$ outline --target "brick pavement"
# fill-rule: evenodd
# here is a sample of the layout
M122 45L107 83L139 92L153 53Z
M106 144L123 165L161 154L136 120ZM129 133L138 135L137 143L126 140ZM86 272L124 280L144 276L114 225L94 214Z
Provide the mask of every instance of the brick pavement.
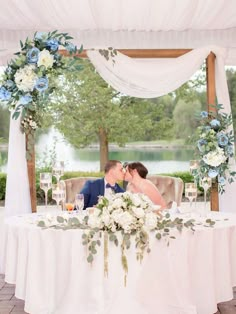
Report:
M15 286L10 284L5 283L4 279L4 275L0 275L0 314L27 314L24 310L24 301L17 299L14 295ZM236 288L234 288L234 299L230 301L218 304L218 312L214 314L236 314ZM164 313L158 313L158 311L157 310L157 314L166 314ZM212 314L214 313L210 313L208 314Z

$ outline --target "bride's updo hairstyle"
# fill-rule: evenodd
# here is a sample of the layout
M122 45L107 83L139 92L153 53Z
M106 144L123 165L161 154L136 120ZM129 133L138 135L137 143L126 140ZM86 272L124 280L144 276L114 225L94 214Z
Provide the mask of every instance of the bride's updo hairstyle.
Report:
M131 171L136 169L140 177L144 178L145 179L148 173L148 170L147 169L142 163L138 162L132 162L134 163L129 163L127 166L129 172L131 173L133 172Z

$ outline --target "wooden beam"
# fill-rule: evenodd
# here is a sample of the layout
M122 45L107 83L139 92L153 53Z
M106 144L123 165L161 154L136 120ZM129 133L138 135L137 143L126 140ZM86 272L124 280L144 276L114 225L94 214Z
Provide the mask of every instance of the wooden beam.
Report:
M134 58L175 58L183 55L191 51L193 49L118 49L119 52L127 56ZM75 54L79 57L83 58L87 58L87 53L85 49L81 54ZM68 56L70 55L68 51L66 50L60 50L60 54L65 55L63 56Z
M31 204L32 213L37 211L37 205L36 186L36 182L35 163L35 147L34 145L30 145L32 146L31 151L32 151L31 160L27 160L28 177L30 190ZM27 151L28 141L28 137L26 134L26 149ZM34 134L31 135L34 136Z
M215 76L215 55L211 52L207 58L206 62L207 84L207 109L209 113L211 112L215 112L217 108L213 108L208 105L215 105L216 103L216 97ZM218 188L218 184L217 182L213 182L211 190L211 210L214 211L219 211L219 199Z

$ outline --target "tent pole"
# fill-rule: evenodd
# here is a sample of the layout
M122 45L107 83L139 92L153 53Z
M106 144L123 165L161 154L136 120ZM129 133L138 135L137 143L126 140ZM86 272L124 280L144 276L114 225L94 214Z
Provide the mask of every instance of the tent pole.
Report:
M210 107L209 105L215 105L216 103L216 97L215 76L215 55L211 52L208 56L206 62L207 85L207 110L209 113L212 112L216 112L217 109L215 108ZM211 197L211 210L214 211L219 211L219 202L218 185L217 181L212 183L211 194L210 199Z

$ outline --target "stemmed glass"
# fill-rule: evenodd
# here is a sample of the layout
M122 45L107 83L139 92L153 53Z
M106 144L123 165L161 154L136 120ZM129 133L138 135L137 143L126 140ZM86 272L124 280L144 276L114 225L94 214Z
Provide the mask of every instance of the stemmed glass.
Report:
M206 197L208 189L211 187L212 183L212 181L210 177L202 177L200 180L200 184L199 182L200 186L204 189L204 214L206 210Z
M55 184L52 185L52 199L54 199L56 201L57 205L57 209L59 209L59 204L61 201L64 202L66 198L66 192L64 188L64 185L61 184L61 180L59 183ZM63 209L63 206L62 207Z
M50 173L46 173L47 172L43 173L40 173L40 187L43 191L44 189L45 197L45 206L47 209L48 197L48 191L52 186L52 174Z
M197 198L197 185L194 183L185 183L185 197L189 199L190 203L190 209L192 206L192 201Z
M190 171L191 175L193 175L195 179L196 170L199 168L199 160L190 160L189 167L190 167Z
M64 175L64 161L57 161L53 164L52 171L53 176L55 176L57 180L58 183L60 179L60 177Z
M75 205L77 212L77 213L81 213L83 212L84 204L84 195L82 194L76 194L75 197Z

